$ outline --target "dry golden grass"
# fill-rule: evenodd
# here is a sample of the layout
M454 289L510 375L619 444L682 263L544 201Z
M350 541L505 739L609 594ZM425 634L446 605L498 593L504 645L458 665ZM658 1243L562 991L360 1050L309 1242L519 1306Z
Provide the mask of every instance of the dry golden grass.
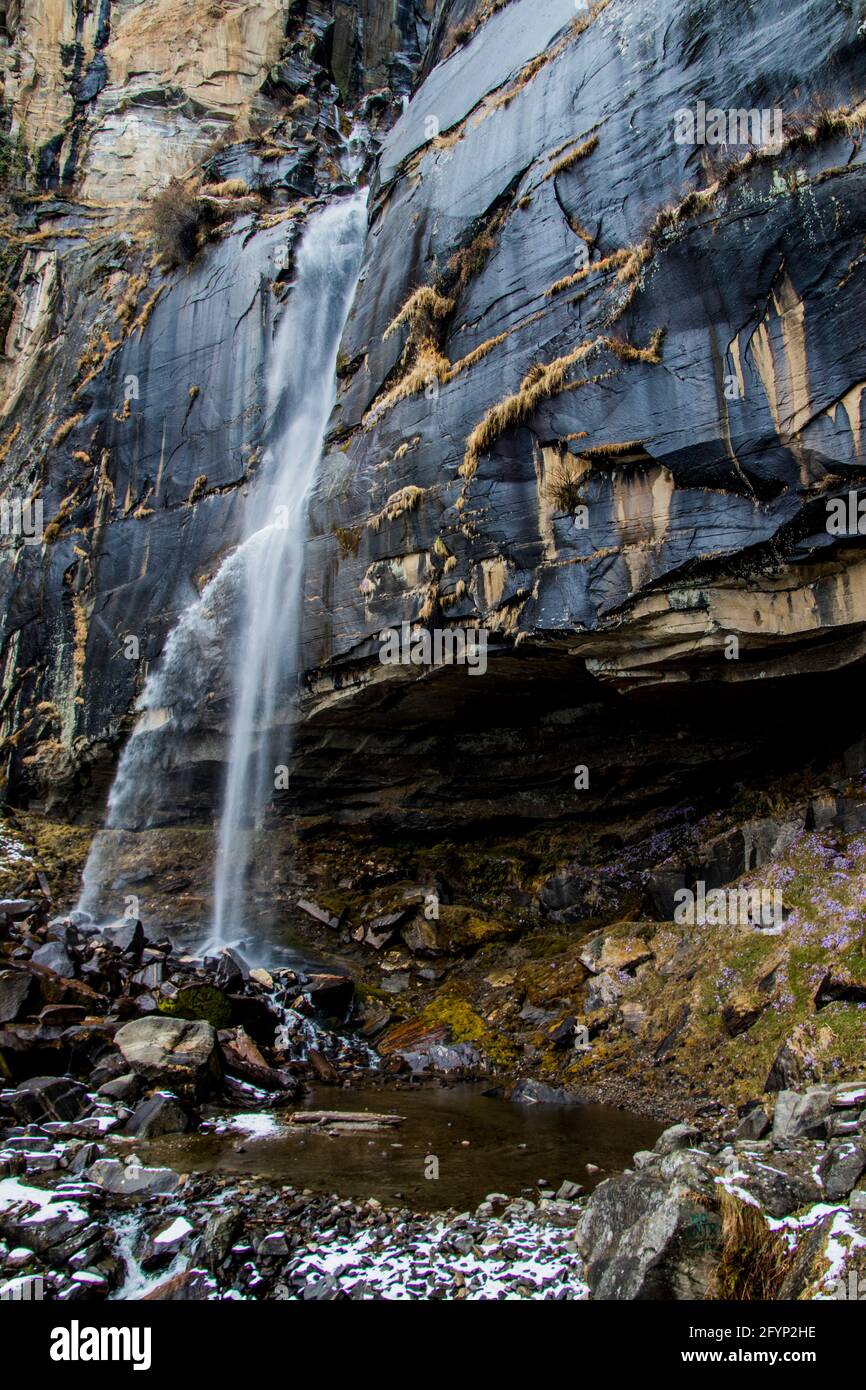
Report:
M234 178L211 184L205 185L202 190L203 195L211 197L237 197L246 196L249 192L249 186L244 179Z
M448 263L448 268L457 277L452 292L458 296L469 282L482 271L495 245L495 234L504 219L504 213L500 213L491 221L490 225L467 246L452 255Z
M592 153L598 147L599 139L598 134L593 134L574 149L568 154L557 160L544 176L544 182L565 172Z
M630 258L633 252L629 250L618 250L595 262L590 262L580 270L554 283L546 292L546 297L552 297L570 288L586 279L590 274L603 273L611 269L624 265Z
M146 301L136 318L129 326L130 334L136 331L142 336L158 300L163 292L165 285L160 285Z
M0 463L4 462L10 450L21 431L21 424L19 421L7 435L0 446Z
M656 329L651 335L647 348L637 348L625 341L608 336L599 339L600 344L624 362L640 362L652 365L659 365L661 361L661 351L665 334L663 329Z
M484 0L471 17L451 27L447 34L443 48L442 59L449 57L458 49L466 45L478 30L491 18L508 4L512 0Z
M448 317L454 310L454 300L443 297L433 286L422 286L414 291L397 315L388 326L383 335L383 341L387 340L404 326L408 326L412 333L428 324Z
M388 326L383 336L383 342L404 327L408 327L408 336L402 359L404 370L402 375L385 395L371 406L362 422L366 428L401 401L429 387L432 382L442 382L446 380L451 369L451 363L441 350L440 343L444 322L454 310L454 300L441 295L433 286L421 286L412 293L400 312Z
M78 371L84 374L73 392L73 398L80 396L89 384L101 371L112 354L120 345L120 340L112 340L104 328L98 332L94 331L78 363Z
M582 466L582 460L579 456L567 455L557 463L545 485L545 497L559 512L572 513L585 502L582 486L587 469Z
M722 1220L722 1249L710 1297L721 1300L771 1301L776 1298L790 1264L790 1257L785 1239L780 1233L771 1231L761 1211L723 1190L720 1201L720 1212Z
M631 440L621 442L609 443L586 448L582 451L582 455L587 461L591 462L600 459L616 458L644 450L644 444L642 440Z
M481 457L504 433L528 421L542 403L560 392L570 369L596 349L596 340L588 340L570 353L559 358L548 364L535 364L526 374L518 390L491 408L469 436L459 473L465 478L471 478L476 471Z
M450 382L463 372L469 370L510 337L511 329L489 339L467 354L450 367L446 379Z
M208 480L206 475L200 473L195 479L187 500L190 505L195 503L205 494Z
M139 296L146 286L148 281L147 271L143 271L138 274L131 276L124 292L116 306L116 316L123 328L128 330L133 319Z
M56 447L63 443L72 431L80 422L84 417L83 413L79 412L70 417L59 426L51 440L51 447Z
M437 344L430 337L422 340L413 348L414 354L411 366L387 393L372 405L363 418L364 427L368 427L401 401L428 388L432 382L445 382L451 370L450 360L443 355Z
M383 523L395 520L405 514L413 512L418 508L425 493L424 489L413 485L409 485L402 488L390 496L381 511L369 519L366 525L374 531L378 532Z
M608 350L621 361L657 364L661 361L662 330L655 330L647 348L638 348L622 340L606 336L588 340L569 353L548 364L536 364L529 369L516 392L491 408L467 440L463 462L458 471L467 480L474 476L482 455L506 432L528 422L542 404L567 388L566 379L571 368L603 349Z

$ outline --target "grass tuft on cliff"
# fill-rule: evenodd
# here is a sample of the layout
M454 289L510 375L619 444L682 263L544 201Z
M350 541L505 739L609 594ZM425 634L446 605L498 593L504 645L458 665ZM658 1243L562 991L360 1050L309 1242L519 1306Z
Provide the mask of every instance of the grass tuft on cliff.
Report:
M154 197L146 213L145 224L156 245L157 254L167 270L191 263L210 236L219 219L213 203L196 195L179 179L172 179L166 188Z
M790 1257L785 1239L780 1233L771 1231L760 1209L745 1203L732 1193L723 1190L720 1202L722 1222L722 1250L710 1297L726 1301L767 1301L776 1299L790 1263Z

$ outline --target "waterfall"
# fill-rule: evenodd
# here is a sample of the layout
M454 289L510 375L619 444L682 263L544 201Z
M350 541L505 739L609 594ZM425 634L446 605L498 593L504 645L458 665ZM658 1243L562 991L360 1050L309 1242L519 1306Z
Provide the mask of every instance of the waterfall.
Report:
M296 258L294 287L277 331L267 382L269 444L248 505L244 538L177 623L167 641L159 667L149 677L138 703L139 718L121 757L109 797L105 831L153 823L152 811L194 731L200 737L202 713L220 661L232 669L227 767L217 836L213 891L212 946L237 937L243 924L245 892L261 817L274 791L276 770L289 766L294 719L307 504L335 397L337 352L356 284L366 228L366 198L360 195L331 204L309 222ZM97 835L85 868L80 909L96 912L114 859L108 835Z
M243 894L251 857L241 844L246 826L255 821L273 791L276 766L289 765L291 714L281 720L282 733L275 738L275 718L279 700L292 704L288 683L296 671L308 495L319 463L326 426L334 403L337 352L356 283L366 226L365 200L359 197L330 206L309 229L299 253L297 282L289 312L283 320L269 380L269 398L279 405L283 418L274 443L268 482L254 507L255 527L244 547L245 614L238 653L228 769L217 847L213 926L215 939L222 943L241 923Z

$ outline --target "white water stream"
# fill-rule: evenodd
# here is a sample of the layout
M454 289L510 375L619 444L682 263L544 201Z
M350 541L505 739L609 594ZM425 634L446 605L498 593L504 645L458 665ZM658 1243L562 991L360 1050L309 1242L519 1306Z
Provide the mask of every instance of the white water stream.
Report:
M215 855L211 949L239 937L243 927L245 894L261 817L291 759L308 498L321 457L325 431L335 398L337 352L357 280L366 227L366 199L360 195L330 204L309 223L296 258L296 281L276 336L267 386L270 444L248 505L245 538L181 618L167 640L160 666L148 679L139 701L140 716L119 762L108 804L106 830L147 824L147 807L163 799L162 787L189 732L200 729L201 713L222 661L232 670L228 758ZM80 909L94 913L112 874L112 850L107 836L96 836L85 870Z

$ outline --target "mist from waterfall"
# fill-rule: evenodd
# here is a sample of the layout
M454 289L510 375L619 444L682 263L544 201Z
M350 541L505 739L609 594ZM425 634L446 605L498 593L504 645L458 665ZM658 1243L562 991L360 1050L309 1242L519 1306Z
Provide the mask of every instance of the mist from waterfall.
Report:
M261 818L290 759L295 714L303 572L309 494L321 457L325 431L335 401L337 352L356 285L366 229L366 197L358 195L331 204L309 222L295 260L295 282L276 333L267 382L268 446L247 505L245 536L169 634L159 666L149 677L138 703L139 717L120 759L108 802L105 832L154 824L153 808L162 800L167 778L188 759L190 740L201 739L202 715L222 662L232 671L228 751L214 868L211 948L238 937L243 927L245 894ZM109 834L96 836L85 869L79 908L98 913L114 863Z

